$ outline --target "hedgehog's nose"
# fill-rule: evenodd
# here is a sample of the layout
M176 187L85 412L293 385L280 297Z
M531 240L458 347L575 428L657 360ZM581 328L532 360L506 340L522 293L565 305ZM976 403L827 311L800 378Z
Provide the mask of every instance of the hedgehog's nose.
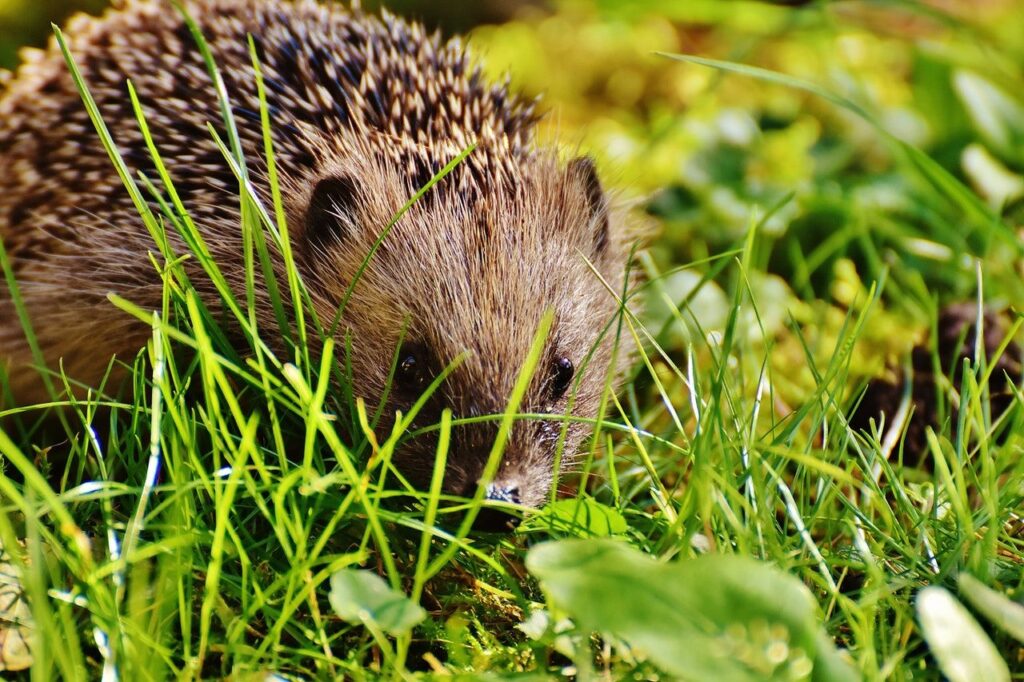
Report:
M507 532L516 528L522 519L503 509L492 507L484 507L480 511L474 523L474 528L479 531L500 532ZM496 482L488 485L486 492L486 500L490 501L516 504L520 504L520 490L518 486Z
M521 503L519 487L516 485L510 485L499 483L492 483L487 486L486 495L487 500L517 504Z

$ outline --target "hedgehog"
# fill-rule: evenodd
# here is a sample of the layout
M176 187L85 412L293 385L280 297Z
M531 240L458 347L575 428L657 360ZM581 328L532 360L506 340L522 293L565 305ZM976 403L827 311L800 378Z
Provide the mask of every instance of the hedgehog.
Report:
M270 202L259 94L248 37L258 57L292 253L318 318L330 321L347 300L334 331L338 346L349 351L351 392L371 405L383 405L380 432L391 432L395 413L405 412L449 363L462 359L428 400L416 424L436 422L447 407L456 419L502 414L542 319L553 315L543 354L519 411L552 418L517 419L507 437L502 463L486 494L491 498L536 507L550 495L558 457L565 468L587 435L586 421L596 417L603 391L628 352L608 330L623 310L620 293L629 283L630 235L623 210L603 187L590 156L566 159L557 145L537 142L538 103L489 80L459 38L448 40L393 15L302 0L190 0L183 7L203 35L220 73L256 196ZM161 308L162 282L150 258L156 247L97 136L57 44L28 52L0 95L0 232L15 281L46 363L82 386L97 386L117 358L132 360L152 331L108 302L112 292L147 310ZM132 109L126 79L135 87L151 135L186 209L239 301L245 289L239 182L209 130L225 128L215 86L185 16L165 0L128 0L98 18L78 15L66 27L67 44L129 170L159 177ZM0 357L14 401L28 405L46 396L10 290L0 284ZM477 490L500 420L472 419L454 429L443 481L446 492L465 496ZM394 457L397 467L414 484L429 482L436 455L436 435L411 438ZM377 240L412 196L468 149L470 153L400 216L358 276ZM222 300L193 257L185 262L198 295L213 310ZM254 304L263 329L278 329L264 285ZM170 229L166 238L175 254L189 253L183 238ZM283 277L282 255L272 248L273 268Z

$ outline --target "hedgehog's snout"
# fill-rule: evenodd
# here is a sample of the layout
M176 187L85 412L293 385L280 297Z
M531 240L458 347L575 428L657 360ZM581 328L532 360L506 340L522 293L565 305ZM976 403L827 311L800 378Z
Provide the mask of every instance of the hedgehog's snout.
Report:
M513 530L519 525L521 519L517 516L497 507L486 507L480 511L474 524L475 529L486 531L499 532ZM486 497L487 501L517 504L521 504L520 486L515 483L503 480L498 480L488 485L486 489Z
M521 504L520 487L517 483L499 482L493 482L487 486L486 493L486 499L490 501L517 504Z

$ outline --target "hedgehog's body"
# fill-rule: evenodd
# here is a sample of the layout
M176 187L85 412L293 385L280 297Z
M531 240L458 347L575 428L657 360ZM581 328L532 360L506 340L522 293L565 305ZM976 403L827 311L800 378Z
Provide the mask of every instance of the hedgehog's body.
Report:
M611 354L611 341L598 339L618 307L588 266L588 258L613 288L622 286L626 262L623 235L608 221L608 207L589 162L560 167L552 152L532 145L533 109L500 87L486 86L457 43L443 44L416 25L317 5L310 1L200 0L186 6L207 39L224 79L256 190L266 198L259 106L246 36L253 35L266 84L275 151L296 258L321 319L330 320L374 241L406 200L436 172L473 143L476 149L396 224L354 289L338 334L352 333L353 389L371 403L381 400L396 347L409 320L401 366L387 401L389 410L404 409L427 376L465 350L469 359L448 379L434 405L451 407L457 416L501 412L544 310L554 307L555 321L540 370L523 410L564 412L568 395L563 384L596 344L597 350L578 388L576 412L593 417ZM112 306L105 296L112 291L147 309L160 309L161 282L147 255L155 247L88 118L58 50L32 53L0 98L0 232L46 362L86 385L98 383L113 354L129 357L148 339L149 330ZM222 127L216 94L192 35L169 2L130 0L125 8L98 19L78 18L66 30L72 52L128 167L156 179L123 79L133 80L154 139L183 203L237 293L245 286L237 182L206 126ZM522 422L512 430L504 479L524 503L538 503L547 488L560 423ZM44 396L9 290L0 284L0 361L7 365L15 398L24 404ZM477 479L496 426L461 428L449 466L449 489L464 493ZM419 480L433 465L427 441L408 447L403 467ZM212 306L218 298L193 263L196 287ZM583 434L573 426L566 447L574 450ZM274 319L266 301L256 302L261 318ZM172 233L174 251L187 251Z

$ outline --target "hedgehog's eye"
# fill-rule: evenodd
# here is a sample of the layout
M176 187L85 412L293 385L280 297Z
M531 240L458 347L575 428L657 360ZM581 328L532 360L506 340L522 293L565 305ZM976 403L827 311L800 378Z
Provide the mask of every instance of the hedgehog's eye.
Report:
M403 390L418 396L430 383L431 378L427 360L422 349L417 346L407 345L402 348L399 355L395 375L396 381Z
M562 357L555 360L553 364L550 387L552 400L558 400L565 394L574 376L574 365L570 359Z

